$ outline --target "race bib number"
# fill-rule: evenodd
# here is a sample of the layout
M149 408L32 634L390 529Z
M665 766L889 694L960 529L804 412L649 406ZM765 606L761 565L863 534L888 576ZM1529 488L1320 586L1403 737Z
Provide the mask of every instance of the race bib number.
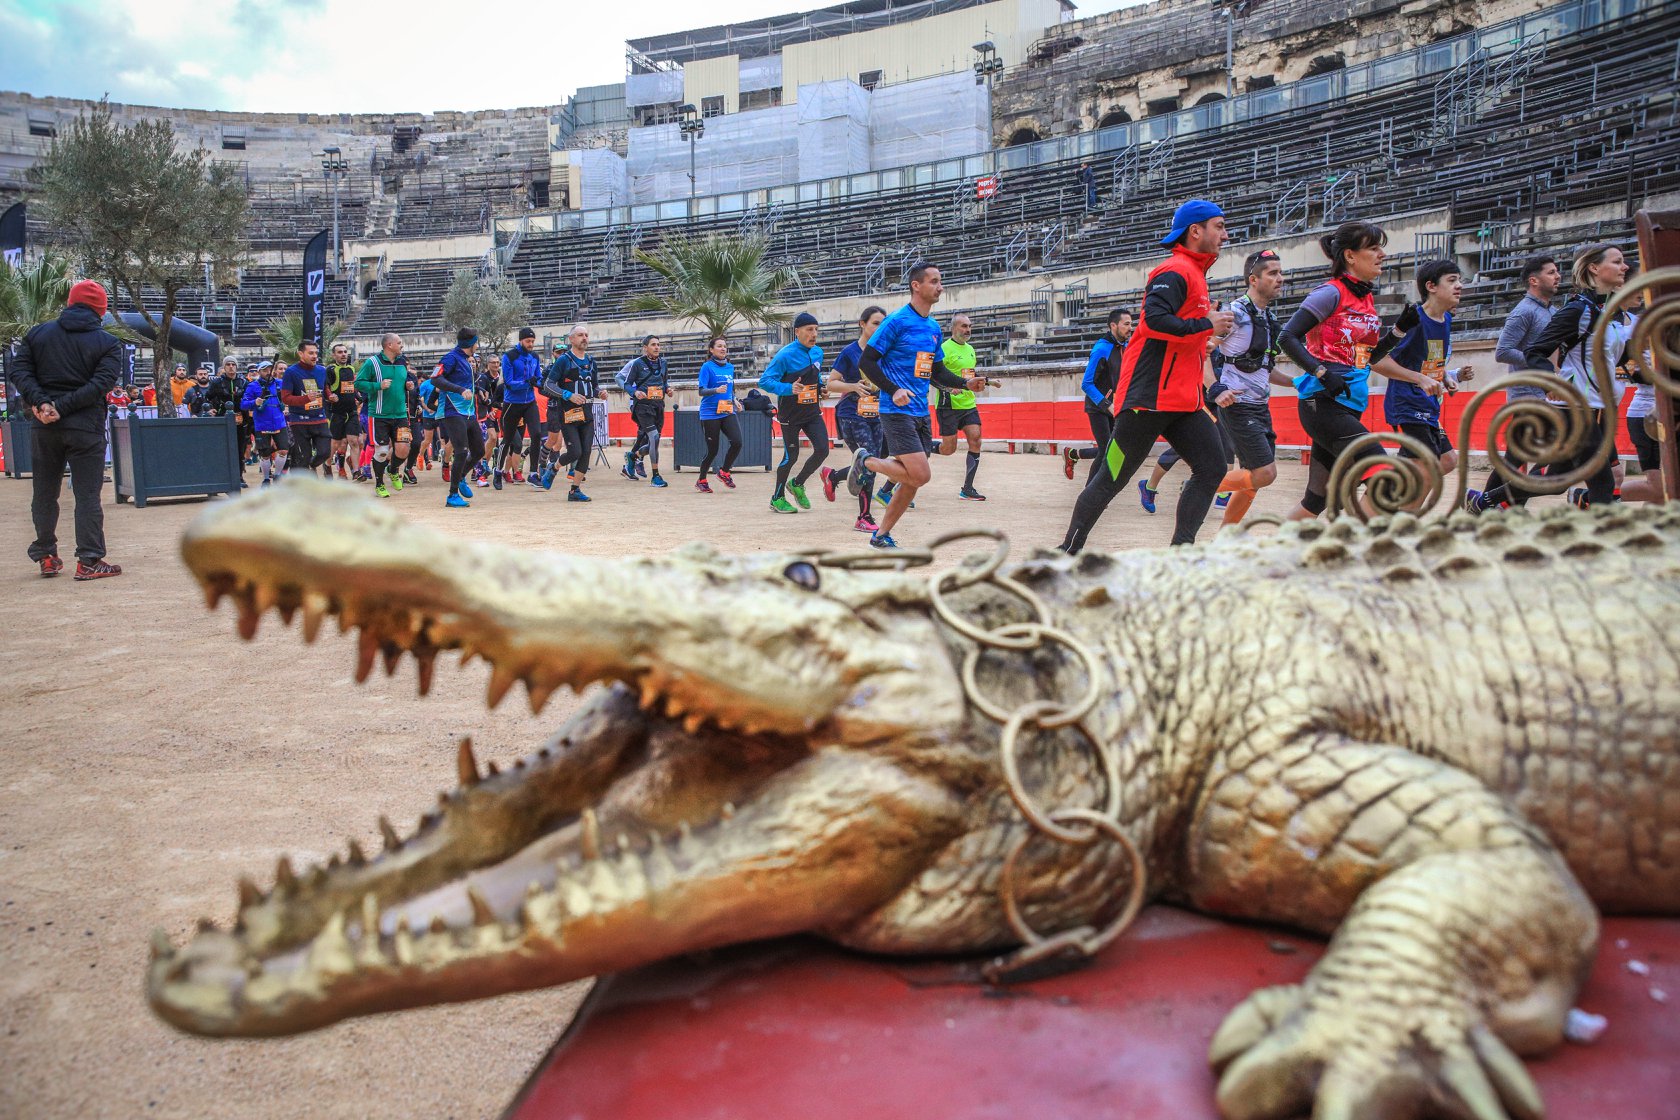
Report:
M717 413L721 415L726 415L733 414L736 409L736 402L731 399L722 399L717 402Z
M818 386L802 384L797 387L796 400L802 404L815 404L818 398Z
M584 410L580 408L573 408L565 411L563 415L563 422L568 423L576 423L583 422L585 418Z
M1370 364L1371 345L1363 343L1355 343L1352 348L1352 366L1357 369L1368 369Z
M1444 347L1442 341L1437 339L1428 340L1427 356L1420 372L1434 381L1443 381L1445 372L1445 360Z
M410 442L412 437L412 430L408 427L400 427L396 429L395 442Z
M659 386L651 386L646 390L648 399L653 400L662 400L665 394L664 389Z
M918 379L931 379L931 372L935 356L930 352L917 352L915 360L914 373Z
M873 418L879 416L879 402L877 397L870 395L860 395L857 404L857 414L864 418Z

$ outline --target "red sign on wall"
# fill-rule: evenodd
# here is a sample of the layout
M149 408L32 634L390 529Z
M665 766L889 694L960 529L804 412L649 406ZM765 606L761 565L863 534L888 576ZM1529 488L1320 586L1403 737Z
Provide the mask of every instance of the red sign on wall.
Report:
M976 195L978 200L986 200L992 198L999 190L999 181L997 175L980 176L976 181Z

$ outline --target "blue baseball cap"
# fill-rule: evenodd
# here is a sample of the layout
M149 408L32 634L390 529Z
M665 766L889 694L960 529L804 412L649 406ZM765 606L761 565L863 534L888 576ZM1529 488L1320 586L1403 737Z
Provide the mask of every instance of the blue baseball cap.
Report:
M1215 203L1200 199L1192 199L1180 205L1174 213L1172 230L1159 242L1164 246L1171 246L1182 237L1191 225L1204 222L1214 217L1224 217L1224 211Z

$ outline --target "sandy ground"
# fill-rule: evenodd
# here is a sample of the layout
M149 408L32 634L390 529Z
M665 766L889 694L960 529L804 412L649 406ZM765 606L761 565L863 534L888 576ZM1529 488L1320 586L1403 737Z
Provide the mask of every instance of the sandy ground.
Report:
M515 697L493 714L484 710L485 666L442 665L431 697L416 699L411 661L394 678L353 685L353 642L329 628L313 647L268 616L255 643L238 641L230 608L210 614L175 553L179 534L206 502L117 505L106 486L106 538L123 577L91 583L40 579L23 555L31 534L28 482L0 478L0 951L0 1117L484 1117L497 1115L576 1009L585 985L350 1022L306 1036L276 1041L207 1041L176 1033L151 1016L142 994L148 932L160 926L181 942L201 915L229 922L241 872L268 884L280 853L305 866L354 839L377 851L377 815L387 813L404 832L453 777L456 738L473 733L481 759L507 760L533 748L576 703L557 696L538 723ZM662 551L697 538L727 550L862 545L846 500L791 518L767 510L770 481L762 471L741 472L738 491L696 495L690 471L661 491L597 471L587 507L524 488L482 494L470 511L447 510L436 473L391 500L415 520L481 539L594 554ZM988 504L959 502L961 458L937 461L935 480L896 535L908 547L960 525L1005 528L1019 549L1058 541L1077 492L1050 456L987 454L978 479ZM1131 494L1118 499L1090 543L1107 549L1165 544L1182 467L1162 488L1161 513L1146 516ZM1297 501L1306 472L1291 462L1255 509L1281 512ZM67 486L61 551L73 553Z

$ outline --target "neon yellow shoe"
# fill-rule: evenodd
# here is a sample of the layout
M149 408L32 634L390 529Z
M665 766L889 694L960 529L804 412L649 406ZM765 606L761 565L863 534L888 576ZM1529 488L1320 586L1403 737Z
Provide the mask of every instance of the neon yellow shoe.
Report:
M393 472L387 475L387 484L392 492L401 492L404 485L400 473Z

